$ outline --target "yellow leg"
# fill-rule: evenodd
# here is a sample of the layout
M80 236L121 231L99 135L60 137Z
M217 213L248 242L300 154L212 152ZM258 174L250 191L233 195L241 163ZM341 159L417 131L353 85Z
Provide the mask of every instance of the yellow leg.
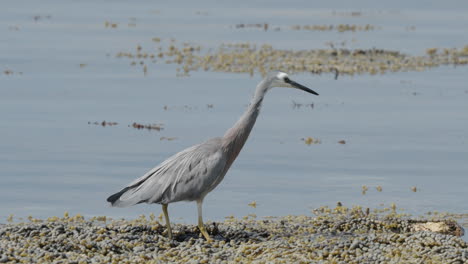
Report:
M199 200L197 201L198 213L198 226L202 235L203 235L208 242L212 242L212 240L206 230L203 222L202 215L202 206L203 200Z
M165 218L168 234L169 239L172 239L173 238L172 231L170 224L168 212L167 207L168 209L168 205L166 204L162 204L162 208L165 216Z

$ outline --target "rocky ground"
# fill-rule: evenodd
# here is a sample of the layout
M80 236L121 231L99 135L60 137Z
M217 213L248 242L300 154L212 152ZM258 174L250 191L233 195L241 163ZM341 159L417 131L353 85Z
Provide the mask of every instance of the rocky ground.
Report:
M207 229L214 239L213 243L208 243L200 236L196 226L190 225L173 224L175 240L166 239L164 222L153 216L148 217L143 216L134 220L114 220L103 217L97 217L86 219L79 215L71 217L67 214L62 218L54 217L44 220L30 218L28 222L20 223L11 223L0 226L0 263L209 263L404 263L468 263L468 244L459 237L463 234L463 228L454 221L445 219L412 219L391 212L385 215L370 213L357 208L351 209L339 206L333 209L324 208L314 211L315 216L292 216L258 219L252 215L242 219L228 218L223 222L207 222Z

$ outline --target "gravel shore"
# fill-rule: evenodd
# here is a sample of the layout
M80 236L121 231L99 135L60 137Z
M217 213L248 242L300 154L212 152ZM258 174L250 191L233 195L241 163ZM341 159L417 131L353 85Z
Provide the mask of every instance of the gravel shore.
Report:
M393 214L377 215L354 208L337 207L333 209L325 208L315 211L315 216L292 216L258 219L253 215L238 219L229 216L224 222L207 222L207 228L215 242L209 243L200 237L196 226L190 225L173 224L175 239L171 241L166 238L164 223L152 215L148 217L143 216L134 220L113 220L103 216L86 219L79 215L75 216L54 217L44 220L30 218L29 222L0 225L0 263L248 263L376 263L468 263L468 244L459 237L463 234L463 229L453 220L411 219ZM428 231L431 225L438 226L438 230Z

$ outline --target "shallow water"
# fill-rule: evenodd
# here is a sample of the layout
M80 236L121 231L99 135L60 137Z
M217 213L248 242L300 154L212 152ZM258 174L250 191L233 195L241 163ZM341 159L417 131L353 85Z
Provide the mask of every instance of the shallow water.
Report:
M125 209L110 208L105 201L106 197L176 152L214 136L221 136L241 115L260 77L243 74L196 72L185 78L176 77L174 65L150 65L147 76L137 67L130 66L130 61L115 58L116 52L136 49L136 45L151 46L152 37L173 38L215 48L221 43L236 42L268 43L277 48L293 49L326 48L326 42L346 42L345 48L382 48L401 51L413 55L422 55L427 48L462 47L468 43L468 7L463 1L406 7L403 1L387 6L375 6L372 1L362 1L348 7L344 0L317 7L298 1L284 7L280 1L265 5L261 0L251 6L232 6L206 1L196 5L190 2L183 6L162 6L153 2L101 1L6 1L0 11L0 60L2 69L0 83L0 220L13 213L17 217L62 215L65 210L73 214L131 217L152 212L159 215L160 207L141 205ZM318 97L287 89L274 89L267 96L260 116L248 142L222 184L205 199L205 219L219 220L229 215L242 216L251 213L262 215L311 214L311 209L324 205L333 206L339 201L348 206L388 207L392 203L412 213L439 211L467 213L468 159L468 68L446 66L423 72L407 72L382 75L341 76L335 81L332 75L297 74L291 77L321 93ZM292 24L374 24L381 28L368 32L321 32L288 30ZM173 221L195 222L196 204L180 203L169 206ZM281 27L281 31L263 31L256 29L234 29L237 23L265 23ZM137 130L129 127L133 122L165 124L162 131ZM119 122L118 126L102 127L87 123L102 120ZM317 137L322 143L308 146L300 138ZM118 28L105 28L105 20L118 24ZM360 193L362 185L370 187L365 196ZM345 15L359 10L363 15L356 17ZM293 107L293 101L314 106ZM178 138L172 141L160 140L162 136ZM257 201L257 209L247 206L252 201ZM8 68L13 74L3 74Z

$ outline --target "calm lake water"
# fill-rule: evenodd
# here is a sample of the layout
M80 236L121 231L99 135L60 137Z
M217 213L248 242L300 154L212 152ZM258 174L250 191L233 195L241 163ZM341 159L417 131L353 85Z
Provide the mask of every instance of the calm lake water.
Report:
M464 1L412 1L408 7L406 1L394 1L388 6L380 6L371 1L328 1L317 6L308 1L258 1L247 4L212 1L197 1L166 5L152 1L3 1L0 15L0 223L9 215L46 217L65 213L133 218L141 214L161 213L159 205L141 205L124 209L110 208L105 199L174 153L214 136L221 136L241 115L260 79L259 75L195 72L189 77L176 77L175 65L151 64L145 77L140 67L130 66L130 60L115 58L117 52L134 50L136 46L151 47L153 38L175 39L180 43L187 41L216 49L221 43L267 43L276 48L293 49L327 48L327 42L346 42L345 48L374 48L396 50L413 55L423 55L427 48L458 48L468 44L468 4ZM274 89L267 95L262 112L247 144L220 186L206 197L204 208L205 220L221 220L228 215L243 216L254 212L259 216L295 214L311 215L311 210L323 205L334 206L339 201L347 206L358 205L374 208L387 207L393 203L411 213L421 214L430 211L468 213L468 67L445 66L422 72L408 72L379 75L341 76L335 81L332 75L295 74L291 78L320 92L319 97L288 89ZM303 31L287 30L291 25L371 24L379 28L370 32ZM173 221L195 223L197 207L192 203L179 203L169 206ZM235 28L238 23L266 23L285 29L278 32ZM163 123L162 131L137 130L128 126L134 123ZM119 123L115 126L104 127L87 123L105 120ZM301 139L308 137L319 139L321 144L306 145ZM116 28L105 27L105 21L119 24ZM366 195L361 194L362 185L370 187ZM161 137L177 137L174 141L160 140ZM361 12L360 16L350 16L350 12ZM294 109L293 102L305 105ZM257 208L247 206L256 200Z

